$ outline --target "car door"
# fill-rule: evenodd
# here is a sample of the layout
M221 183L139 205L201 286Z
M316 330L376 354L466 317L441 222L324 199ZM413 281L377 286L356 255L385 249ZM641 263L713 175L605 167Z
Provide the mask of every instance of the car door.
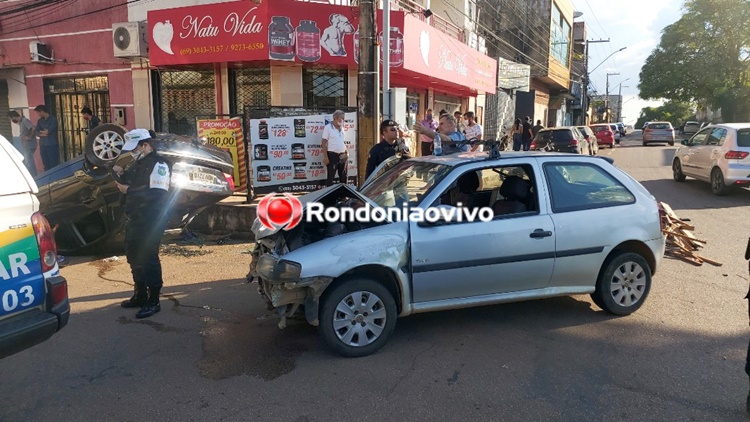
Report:
M532 180L529 191L527 211L499 216L490 221L461 222L433 225L410 222L410 226L413 302L420 303L465 298L543 288L548 285L554 266L555 235L552 221L546 210L546 204L539 202L537 171L528 161L522 165L493 166L492 169L503 170L516 166ZM465 170L459 169L454 172L452 180L445 180L435 194L426 198L428 204L436 205L441 192L445 192L452 188L460 175L477 169Z
M699 164L700 158L699 158L701 149L705 147L704 144L706 138L710 132L710 129L704 129L695 134L687 143L685 147L681 147L677 152L682 166L682 170L684 174L694 177L699 177L700 173Z
M692 157L697 176L704 179L709 179L715 156L720 152L720 144L723 137L724 129L718 128L706 128L705 131L706 135L702 140L700 146L696 147Z

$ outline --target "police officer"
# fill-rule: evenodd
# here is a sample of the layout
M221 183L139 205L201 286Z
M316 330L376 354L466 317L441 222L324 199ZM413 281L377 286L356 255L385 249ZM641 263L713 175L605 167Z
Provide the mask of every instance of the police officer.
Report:
M383 161L396 154L397 150L397 145L399 137L399 128L397 123L392 120L384 120L380 126L381 139L379 143L372 147L369 153L367 162L365 178L368 178L371 174Z
M169 164L153 149L153 133L145 129L136 129L126 133L123 151L131 151L136 161L126 172L120 166L114 166L113 170L121 176L122 183L117 182L117 186L124 198L124 210L127 217L125 237L127 261L130 265L134 281L134 296L120 304L125 308L142 308L136 313L136 318L147 318L160 311L159 296L163 284L161 263L159 257L159 246L167 221L169 188L171 170Z

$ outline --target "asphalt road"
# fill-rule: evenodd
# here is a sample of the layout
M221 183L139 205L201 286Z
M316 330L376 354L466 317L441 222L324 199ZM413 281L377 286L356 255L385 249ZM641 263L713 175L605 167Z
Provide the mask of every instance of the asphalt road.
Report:
M195 420L320 421L351 420L375 421L626 420L631 421L744 420L748 379L742 370L749 336L747 307L748 271L743 256L750 218L750 191L742 190L725 197L712 196L708 184L692 180L673 183L669 166L675 147L660 145L640 146L640 132L628 135L616 149L599 151L639 180L660 200L696 226L695 235L709 242L701 254L724 263L722 267L692 265L668 258L657 271L649 298L636 314L620 318L605 315L586 295L412 316L400 320L391 341L376 355L358 359L341 359L320 348L315 329L299 322L281 331L252 286L245 283L250 245L238 242L200 246L170 243L162 254L166 282L162 313L146 320L134 320L134 313L117 305L131 294L130 273L124 257L109 262L95 258L71 258L61 272L69 280L72 311L69 326L45 343L0 361L0 421L30 420L183 421Z

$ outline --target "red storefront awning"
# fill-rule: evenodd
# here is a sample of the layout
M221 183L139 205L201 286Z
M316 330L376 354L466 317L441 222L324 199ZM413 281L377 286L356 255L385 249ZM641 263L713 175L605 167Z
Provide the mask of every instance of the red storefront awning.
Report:
M357 68L356 53L358 49L358 11L356 7L328 5L287 0L275 0L258 4L242 1L148 11L148 22L150 41L149 58L153 66L168 66L212 63L261 61L340 65L352 68ZM392 81L416 88L433 88L442 92L469 95L485 92L494 92L496 85L497 62L454 38L403 12L391 12L390 53ZM382 29L382 11L377 23Z

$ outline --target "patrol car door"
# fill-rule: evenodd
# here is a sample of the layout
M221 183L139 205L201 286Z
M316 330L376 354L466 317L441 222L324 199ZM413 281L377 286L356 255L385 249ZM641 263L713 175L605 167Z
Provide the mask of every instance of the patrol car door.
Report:
M524 207L505 214L498 214L492 221L457 222L438 224L410 222L411 257L413 285L412 289L415 306L442 301L453 301L491 295L545 288L551 279L555 260L555 229L551 217L540 208L540 196L536 187L539 183L533 175L532 165L520 164L516 165L490 167L480 170L482 185L490 184L492 178L497 179L495 186L501 185L500 175L492 170L506 170L505 175L514 175L522 178L528 183L529 191ZM445 180L436 194L445 192L446 182L454 183L463 171L455 172L451 181ZM434 201L436 195L432 194L425 200ZM485 186L480 186L479 191L483 191Z

